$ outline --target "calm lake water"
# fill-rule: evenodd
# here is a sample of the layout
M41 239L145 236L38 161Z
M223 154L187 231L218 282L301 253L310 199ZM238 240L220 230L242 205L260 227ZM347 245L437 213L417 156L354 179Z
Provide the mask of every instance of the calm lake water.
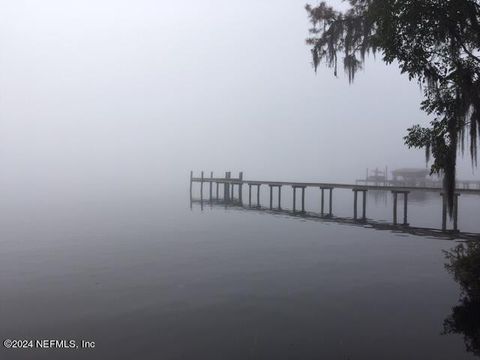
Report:
M105 191L86 195L66 192L6 194L1 205L0 237L0 334L2 339L68 339L95 341L95 349L44 350L0 350L0 358L7 359L228 359L473 359L461 334L444 334L444 322L459 302L461 289L444 267L446 260L443 251L452 249L458 242L374 230L355 226L321 222L279 215L206 206L202 212L197 203L190 208L188 184L165 193L146 191ZM440 210L435 197L412 202L410 214L415 225L432 226L440 222ZM391 219L390 199L371 195L368 199L368 215L387 220ZM477 224L469 211L478 211L478 200L465 197L460 225L472 232ZM351 215L351 191L335 197L335 210L342 215ZM307 194L307 206L318 206L318 198ZM285 193L285 203L291 201Z

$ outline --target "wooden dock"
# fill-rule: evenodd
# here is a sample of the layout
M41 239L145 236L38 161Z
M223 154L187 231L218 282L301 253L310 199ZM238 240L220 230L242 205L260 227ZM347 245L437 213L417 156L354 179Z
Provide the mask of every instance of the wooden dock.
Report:
M408 194L413 191L437 193L443 198L442 205L442 231L451 231L458 232L458 203L460 194L467 194L480 195L480 189L458 188L455 195L453 214L453 229L447 230L447 200L442 188L438 187L421 187L385 185L372 185L350 184L315 182L297 182L254 180L245 180L241 171L235 179L230 172L226 172L224 177L215 177L212 171L207 178L202 170L200 177L194 177L193 170L190 174L190 195L192 200L194 182L200 184L200 201L204 201L204 187L208 185L208 201L237 202L243 206L243 187L248 185L248 206L252 208L252 189L255 190L256 200L255 207L260 207L260 195L262 186L268 187L270 196L269 209L274 210L273 202L274 192L277 194L276 209L282 209L281 196L283 187L291 188L293 192L293 213L306 213L305 202L305 188L311 188L320 189L321 217L333 217L333 193L335 189L350 189L353 193L353 221L366 221L366 192L371 191L387 191L392 193L393 201L392 224L398 226L397 211L399 194L403 200L403 226L408 226ZM360 218L358 212L359 192L362 196L362 214ZM297 212L297 192L300 192L300 208ZM326 192L328 192L328 212L325 208ZM235 201L235 190L237 197ZM222 188L222 195L219 194Z

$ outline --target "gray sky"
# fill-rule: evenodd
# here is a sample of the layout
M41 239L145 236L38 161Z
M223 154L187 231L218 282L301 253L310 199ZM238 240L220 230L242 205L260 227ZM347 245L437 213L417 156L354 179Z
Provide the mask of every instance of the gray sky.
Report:
M312 70L308 48L305 44L309 26L304 8L305 0L246 0L239 2L212 0L158 1L94 0L3 0L0 4L0 143L1 181L27 184L33 182L61 186L66 183L111 186L112 182L132 181L141 183L172 182L181 177L188 178L188 170L245 170L247 177L331 181L350 181L364 176L366 167L425 167L423 151L409 150L402 144L406 128L415 123L426 123L426 115L418 109L422 96L419 87L400 75L397 68L372 59L351 87L343 74L335 79L331 70L321 67L316 76ZM474 178L467 158L460 166L460 178Z

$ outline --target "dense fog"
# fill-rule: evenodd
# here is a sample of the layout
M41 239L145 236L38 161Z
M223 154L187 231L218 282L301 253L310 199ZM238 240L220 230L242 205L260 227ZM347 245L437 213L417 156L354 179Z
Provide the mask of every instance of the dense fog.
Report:
M341 72L336 79L331 69L322 66L316 75L312 68L309 49L305 43L310 25L304 8L305 0L251 0L231 2L217 0L155 1L100 0L56 1L17 0L0 2L0 181L6 186L32 186L55 189L74 187L106 189L135 185L187 182L189 171L244 171L246 178L351 182L364 177L366 168L426 167L423 150L408 150L402 142L407 128L415 123L426 123L429 118L419 109L422 93L418 85L400 74L397 66L385 66L380 56L370 58L352 86ZM467 156L459 165L459 178L475 178Z

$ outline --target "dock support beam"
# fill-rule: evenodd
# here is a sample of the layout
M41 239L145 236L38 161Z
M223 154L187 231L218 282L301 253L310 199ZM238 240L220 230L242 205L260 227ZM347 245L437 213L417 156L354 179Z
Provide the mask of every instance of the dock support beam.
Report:
M292 185L293 191L293 212L296 212L296 192L297 188L300 188L302 191L302 208L301 212L304 213L305 213L305 190L306 186Z
M224 201L227 202L229 201L230 195L230 191L229 184L227 181L230 177L230 172L226 172L225 175L225 180L227 180L223 183L224 187Z
M354 191L354 218L356 221L357 217L357 192L356 190L352 190Z
M193 171L191 171L190 174L190 198L192 198L192 193L193 177Z
M201 189L200 194L201 192L200 196L201 194L201 200L203 203L203 191L204 177L204 173L202 170L201 175Z
M293 212L296 212L296 189L297 188L293 187Z
M324 190L326 189L322 188L321 189L321 215L323 218L324 214Z
M273 188L277 188L278 190L278 208L280 211L281 207L281 185L277 185L269 184L270 192L270 210L274 209L273 208Z
M227 198L229 202L233 200L232 184L229 182L228 181L227 188ZM232 179L231 178L231 172L228 172L228 180Z
M330 188L329 193L330 191L329 198L329 216L332 217L333 215L332 205L333 203L333 188Z
M260 190L261 184L257 184L257 207L261 207L260 202Z
M228 186L228 192L227 190L228 194L227 193L228 200L229 202L233 200L231 194L232 187L230 182L229 182L227 186ZM231 178L231 173L229 170L228 175L228 179L230 180ZM232 194L233 196L233 191Z
M281 196L282 186L280 186L282 185L278 186L278 209L281 210Z
M212 202L213 200L213 183L212 181L213 177L213 173L212 171L210 175L209 190L209 201Z
M251 207L251 202L252 188L252 184L248 184L249 190L249 207Z
M248 186L248 206L251 207L252 207L252 187L256 186L257 188L257 200L256 207L260 207L260 188L261 184L247 182ZM238 185L241 186L243 185Z
M329 190L329 214L328 214L331 218L332 214L332 205L333 201L332 200L333 188L331 187L321 187L321 216L323 217L325 213L324 212L324 206L325 190Z
M442 193L441 192L442 200L442 231L447 231L447 198L446 194ZM458 198L460 195L459 193L455 193L454 196L453 220L453 231L457 232L458 231Z
M273 204L273 189L272 185L269 185L270 195L270 200L269 204L270 210L272 210Z
M240 172L239 175L239 181L238 188L239 186L238 192L239 200L240 204L243 204L243 172Z
M305 210L305 187L302 187L302 211L304 214Z
M392 190L393 198L393 224L396 225L398 224L397 217L397 212L398 194L403 194L404 202L403 221L403 225L405 226L409 225L408 222L408 197L409 191L404 191Z
M366 220L366 195L367 191L363 191L363 198L362 219L365 220Z
M362 220L366 220L366 192L369 190L363 189L357 189L355 188L351 190L354 192L354 220L356 220L358 219L357 212L357 204L358 192L362 192L363 194L362 214Z

